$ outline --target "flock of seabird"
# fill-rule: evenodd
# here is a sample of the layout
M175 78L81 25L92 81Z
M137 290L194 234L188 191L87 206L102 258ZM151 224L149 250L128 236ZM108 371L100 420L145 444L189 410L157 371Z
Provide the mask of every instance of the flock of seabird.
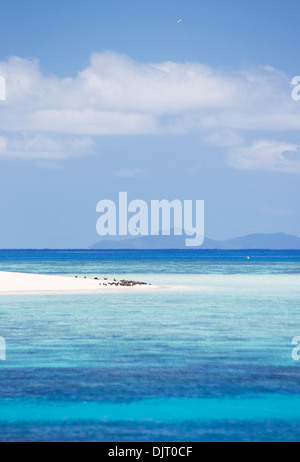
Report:
M118 282L114 279L114 281L101 284L100 285L106 286L127 287L142 286L146 286L151 285L144 282L140 282L131 280L124 280L124 279ZM105 279L106 281L108 280L106 279Z
M102 279L106 282L98 284L101 286L108 286L125 287L144 286L151 286L151 284L148 284L144 282L135 281L131 280L124 280L124 279L118 282L115 278L112 282L108 282L108 278L107 278ZM95 281L99 281L99 278L97 277L94 278ZM86 275L83 279L87 279ZM76 280L78 277L79 276L75 276Z

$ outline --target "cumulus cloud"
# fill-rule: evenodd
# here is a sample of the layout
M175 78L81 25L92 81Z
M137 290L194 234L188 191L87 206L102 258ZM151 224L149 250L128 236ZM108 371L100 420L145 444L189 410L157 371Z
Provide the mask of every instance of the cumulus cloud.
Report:
M269 140L259 140L250 146L233 149L228 156L228 161L229 165L237 169L248 170L265 170L277 172L293 173L300 174L300 146L293 144Z
M54 137L39 133L35 134L30 134L25 133L18 135L14 135L0 138L0 157L11 157L30 159L37 159L41 160L46 159L51 159L55 160L82 155L83 153L90 154L93 152L94 142L90 139L86 137Z
M211 143L223 147L241 144L240 132L246 130L300 130L300 105L293 101L291 95L290 78L285 74L269 66L260 66L245 70L220 69L193 62L178 62L144 63L135 61L126 56L112 52L92 54L88 66L73 77L60 78L54 75L46 75L41 72L38 61L13 57L0 63L0 75L5 77L7 100L0 105L0 154L33 158L56 158L89 153L85 144L88 136L88 143L92 143L92 137L108 135L185 134L198 131ZM16 141L16 133L30 133L24 147ZM246 149L239 163L246 166ZM71 138L77 140L72 147ZM290 167L284 167L287 172Z

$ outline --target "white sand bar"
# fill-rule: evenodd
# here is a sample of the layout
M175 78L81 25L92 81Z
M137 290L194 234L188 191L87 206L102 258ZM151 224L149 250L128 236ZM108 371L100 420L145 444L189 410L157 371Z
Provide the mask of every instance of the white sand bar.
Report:
M101 293L110 292L133 291L147 291L160 288L157 286L149 286L149 285L129 287L113 286L105 286L109 281L89 279L85 279L82 277L74 278L76 277L53 276L11 272L0 272L0 295L17 294L41 294L64 293Z

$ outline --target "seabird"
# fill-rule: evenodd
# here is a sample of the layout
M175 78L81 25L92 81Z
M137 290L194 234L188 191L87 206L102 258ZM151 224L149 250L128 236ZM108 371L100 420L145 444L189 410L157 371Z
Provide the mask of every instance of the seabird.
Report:
M181 19L177 19L177 23L179 24L183 22L183 20Z

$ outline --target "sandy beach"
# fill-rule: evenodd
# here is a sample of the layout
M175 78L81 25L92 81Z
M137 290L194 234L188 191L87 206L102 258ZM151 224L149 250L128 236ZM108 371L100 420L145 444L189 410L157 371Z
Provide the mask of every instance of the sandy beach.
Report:
M112 281L88 279L81 277L76 278L74 277L54 276L35 274L8 272L0 272L0 295L19 294L41 294L64 293L101 293L110 292L133 291L146 291L158 289L158 286L142 285L137 285L132 287L114 286L109 285Z

